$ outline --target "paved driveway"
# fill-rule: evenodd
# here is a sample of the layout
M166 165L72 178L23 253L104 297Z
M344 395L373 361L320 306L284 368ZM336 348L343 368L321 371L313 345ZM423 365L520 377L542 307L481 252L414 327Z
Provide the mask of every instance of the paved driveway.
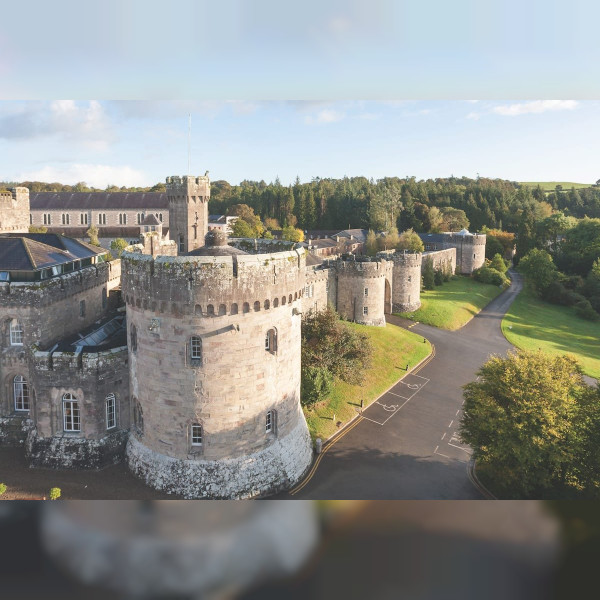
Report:
M457 432L463 403L462 386L475 379L477 370L493 354L504 355L511 346L502 335L500 325L502 317L522 287L521 277L514 272L512 286L494 300L459 331L449 332L420 324L411 327L411 331L423 335L435 345L435 356L416 373L408 376L363 413L363 418L340 437L322 457L314 474L292 497L297 499L482 499L481 495L470 481L467 468L471 450L459 441ZM412 322L391 316L389 322L409 328Z

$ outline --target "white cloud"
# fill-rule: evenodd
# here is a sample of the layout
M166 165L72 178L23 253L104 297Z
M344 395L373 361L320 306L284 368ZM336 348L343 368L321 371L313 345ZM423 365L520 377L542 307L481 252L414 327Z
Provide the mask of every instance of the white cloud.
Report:
M73 164L57 167L51 166L46 166L38 170L22 172L15 179L21 181L37 181L58 182L69 185L84 181L89 185L98 188L104 188L108 185L112 185L132 187L153 185L154 181L150 181L144 173L129 166L116 166L96 164Z
M565 110L572 110L578 107L578 102L573 100L538 100L528 102L497 106L492 109L494 113L506 116L516 116L524 114L537 113L543 113L548 111Z
M345 114L335 110L331 109L326 109L319 111L315 117L308 115L310 116L305 117L305 121L307 124L320 123L324 124L336 122L340 121L345 118Z
M478 120L481 118L481 114L476 112L472 112L468 114L467 114L466 118L472 120Z

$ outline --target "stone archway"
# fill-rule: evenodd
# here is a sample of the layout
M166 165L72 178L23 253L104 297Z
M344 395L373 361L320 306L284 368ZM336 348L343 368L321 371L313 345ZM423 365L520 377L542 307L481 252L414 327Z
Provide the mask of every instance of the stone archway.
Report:
M392 301L391 286L387 278L385 279L384 302L384 314L392 314Z

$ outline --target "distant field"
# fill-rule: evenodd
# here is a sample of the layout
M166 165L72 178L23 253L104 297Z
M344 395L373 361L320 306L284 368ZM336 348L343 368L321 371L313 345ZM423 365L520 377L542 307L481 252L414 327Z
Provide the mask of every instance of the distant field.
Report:
M480 283L468 277L460 276L432 290L421 292L421 308L412 313L397 313L402 317L444 329L455 330L463 326L477 314L494 298L503 291L498 286Z
M356 416L362 398L366 407L396 382L406 373L406 363L412 368L431 353L432 349L429 342L425 342L423 337L389 323L384 327L368 327L347 322L350 327L367 333L374 348L372 367L366 371L363 385L352 385L339 381L335 381L334 388L329 396L309 409L304 409L310 433L313 439L319 437L324 441L330 437L338 430L337 422L346 423Z
M572 308L548 303L541 301L525 286L513 303L502 322L502 331L509 342L521 349L530 350L540 349L554 355L571 353L580 363L584 372L595 378L600 378L600 322L591 322L577 317Z
M545 191L554 191L557 185L561 185L564 190L569 190L574 187L576 189L591 187L592 184L568 182L518 182L522 185L533 187L537 187L538 185Z

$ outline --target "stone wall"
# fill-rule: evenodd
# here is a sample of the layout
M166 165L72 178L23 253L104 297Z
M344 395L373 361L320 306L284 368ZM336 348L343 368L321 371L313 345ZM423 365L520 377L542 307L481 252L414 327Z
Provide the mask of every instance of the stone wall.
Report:
M323 265L315 267L307 267L306 272L306 281L304 291L302 298L302 312L305 314L311 311L319 311L325 309L328 304L336 305L337 294L336 271L332 266Z
M17 187L7 191L0 191L0 233L24 233L28 231L30 220L29 214L30 210L29 197L29 189L21 187Z
M462 274L470 274L476 269L484 265L485 257L485 250L486 238L485 234L472 234L462 235L454 233L447 235L447 244L456 248L456 262L458 267L458 271Z
M341 317L361 324L377 326L385 326L385 314L386 280L391 291L392 265L384 259L358 260L351 259L336 261L337 285L337 304L336 308Z
M123 458L127 431L130 425L129 379L128 356L127 347L121 347L108 351L93 353L49 352L35 351L31 358L31 389L34 395L32 418L36 427L27 440L27 456L32 466L42 466L60 468L97 468L118 462ZM81 426L81 432L64 432L63 411L63 396L70 393L79 403ZM107 429L106 398L111 394L115 396L116 406L116 428Z
M449 270L450 274L454 275L456 268L456 248L452 247L447 249L428 252L423 253L421 272L426 259L432 261L434 270L440 270L444 271L445 269Z
M309 467L311 453L306 424L300 406L300 340L301 300L305 283L305 259L303 250L270 254L222 256L153 257L128 251L123 253L123 291L126 301L130 340L135 339L130 355L130 392L137 416L133 428L134 436L128 456L130 468L152 486L194 497L239 497L274 490L294 482L279 472L287 454L296 479ZM202 443L192 446L192 424L202 425ZM249 472L256 468L256 477L230 479L244 464ZM200 338L200 356L195 359L191 354L191 336ZM196 483L187 482L177 474L181 472L196 474ZM272 415L272 430L266 431L267 411ZM266 337L270 331L272 335L267 350Z
M422 255L419 253L401 252L397 252L391 255L391 259L393 262L393 277L392 290L393 312L412 312L418 309L421 304L420 299Z

